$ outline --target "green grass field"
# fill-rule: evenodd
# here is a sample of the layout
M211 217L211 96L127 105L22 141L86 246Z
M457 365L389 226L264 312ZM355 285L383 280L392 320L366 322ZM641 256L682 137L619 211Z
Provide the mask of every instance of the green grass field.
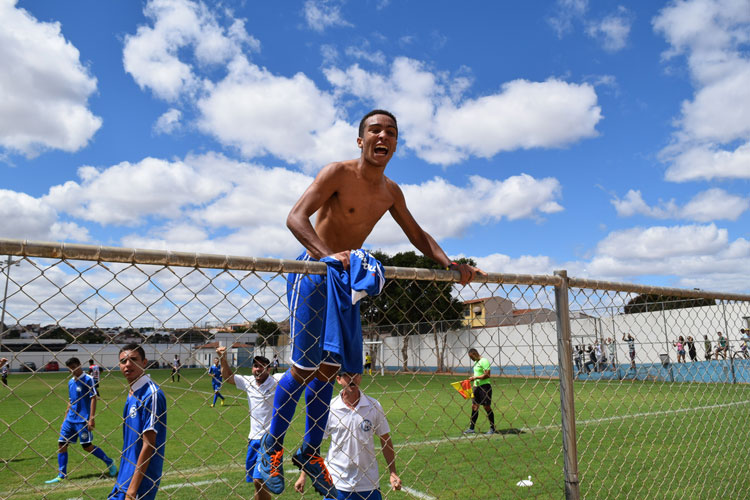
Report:
M745 385L612 381L575 383L579 470L582 498L750 498L750 487L745 470L750 457L747 416L750 405L750 387ZM363 391L379 399L388 416L405 491L389 493L381 459L381 486L387 499L440 499L563 498L564 492L558 382L554 379L493 378L493 403L499 435L484 436L487 418L481 410L477 436L465 437L461 434L469 422L470 404L448 385L461 377L401 374L364 378ZM151 377L162 386L168 401L168 436L165 468L159 498L184 499L252 498L251 487L244 482L244 461L249 420L246 398L232 386L225 385L226 406L210 409L211 381L201 370L184 370L181 383L170 383L168 370L154 370ZM102 476L103 464L92 456L85 456L79 445L70 446L69 480L52 487L43 483L56 475L56 442L65 406L67 374L62 373L30 375L13 374L9 378L12 390L0 387L0 420L5 429L0 438L0 498L49 499L105 498L114 480ZM121 414L127 387L119 372L106 373L102 381L94 443L118 461L121 444ZM287 456L299 445L304 422L301 404L286 439ZM321 498L310 489L301 497L291 487L298 474L287 458L287 489L280 499ZM516 482L532 475L533 487L518 488Z

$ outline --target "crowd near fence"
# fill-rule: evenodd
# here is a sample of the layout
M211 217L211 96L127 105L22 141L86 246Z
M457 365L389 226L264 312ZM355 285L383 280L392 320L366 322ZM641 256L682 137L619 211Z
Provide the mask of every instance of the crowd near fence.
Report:
M390 426L405 490L391 493L381 479L385 498L747 498L750 488L742 478L750 440L745 418L750 402L750 295L569 278L564 270L545 276L489 273L462 287L457 273L443 270L385 267L387 282L380 296L367 298L360 304L365 351L374 361L364 389L379 395ZM248 498L252 493L244 481L244 438L248 425L246 404L243 418L218 415L212 427L225 426L221 439L207 430L202 440L217 439L208 449L190 444L191 426L202 425L206 409L195 407L196 394L207 390L203 375L219 345L227 348L231 366L248 369L253 356L278 357L284 370L290 362L287 274L326 274L325 263L0 239L2 307L0 357L9 359L8 385L0 388L0 421L7 429L0 438L0 498L99 498L109 479L87 476L82 464L62 490L47 487L42 479L56 470L56 438L67 395L67 378L49 372L64 371L67 358L94 359L103 369L107 380L116 381L120 346L135 341L143 345L152 370L169 369L177 358L184 370L197 369L182 388L170 384L168 370L161 377L172 416L160 498ZM449 383L469 377L473 364L466 352L472 347L490 362L496 432L491 436L462 434L469 423L470 405ZM97 411L118 421L126 394L107 394ZM118 450L119 429L98 426L99 445ZM42 385L47 395L38 400L27 395ZM289 485L283 498L300 498ZM466 485L481 485L468 494ZM87 480L75 483L76 472Z

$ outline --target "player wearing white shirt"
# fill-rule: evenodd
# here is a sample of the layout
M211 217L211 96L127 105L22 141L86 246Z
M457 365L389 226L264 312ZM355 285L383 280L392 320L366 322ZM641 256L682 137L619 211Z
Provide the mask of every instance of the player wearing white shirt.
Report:
M226 359L226 347L218 347L216 351L221 364L221 373L226 383L235 385L238 389L246 392L249 407L251 427L248 436L248 446L246 460L246 482L253 482L255 487L255 500L271 500L271 495L260 480L253 480L252 474L257 460L261 439L268 430L273 410L273 402L278 380L281 376L269 376L269 360L262 356L254 356L251 376L233 374L231 368Z
M378 401L364 394L359 388L361 381L361 374L340 373L337 377L337 382L343 386L342 393L331 401L329 420L325 432L326 437L331 437L331 442L326 459L326 464L338 493L337 500L382 500L378 484L379 474L374 445L374 436L379 436L383 455L390 472L390 485L395 490L401 489L401 481L396 470L394 449L389 435L390 429L382 407ZM303 493L306 474L303 471L294 486L296 491Z

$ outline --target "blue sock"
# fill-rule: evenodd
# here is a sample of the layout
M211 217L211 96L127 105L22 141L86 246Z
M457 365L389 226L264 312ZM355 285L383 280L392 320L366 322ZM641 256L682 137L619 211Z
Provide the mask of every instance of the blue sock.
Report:
M305 444L310 447L318 454L328 419L331 399L334 385L333 382L323 382L315 377L307 386L305 393L306 405L306 427L304 439Z
M67 451L58 454L59 475L65 477L67 473L68 453Z
M223 400L225 399L220 393L220 392L215 393L217 394L217 396Z
M112 459L107 456L99 447L95 446L92 452L91 451L92 455L101 460L108 466L109 466L113 463Z
M211 404L215 405L217 400L218 395L219 394L215 392L214 395L213 399L213 403Z
M289 426L295 411L297 403L302 393L304 385L295 380L292 375L289 369L283 376L279 382L274 397L274 408L269 431L269 435L274 439L270 449L277 452L282 447L285 434Z

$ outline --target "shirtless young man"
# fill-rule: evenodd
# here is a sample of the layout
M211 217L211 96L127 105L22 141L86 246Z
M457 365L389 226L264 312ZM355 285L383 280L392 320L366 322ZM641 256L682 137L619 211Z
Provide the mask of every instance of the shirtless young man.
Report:
M332 163L324 167L294 206L287 217L287 226L306 250L297 260L318 260L327 256L339 259L347 269L351 250L359 249L378 221L388 210L414 246L426 256L449 269L459 271L464 285L482 271L469 265L452 262L433 238L421 228L407 208L403 193L397 184L383 174L386 166L396 150L398 133L396 118L388 111L374 110L364 116L360 123L357 143L362 155L357 159ZM260 455L254 477L263 481L269 491L278 494L284 490L282 461L284 437L295 411L298 400L304 389L307 409L306 428L303 446L293 455L293 462L304 470L318 493L335 498L337 494L319 451L327 421L335 377L341 362L322 349L322 320L326 297L325 276L290 274L288 287L292 332L292 365L279 382L274 398L274 410L269 432L262 440ZM309 218L318 212L314 228Z

